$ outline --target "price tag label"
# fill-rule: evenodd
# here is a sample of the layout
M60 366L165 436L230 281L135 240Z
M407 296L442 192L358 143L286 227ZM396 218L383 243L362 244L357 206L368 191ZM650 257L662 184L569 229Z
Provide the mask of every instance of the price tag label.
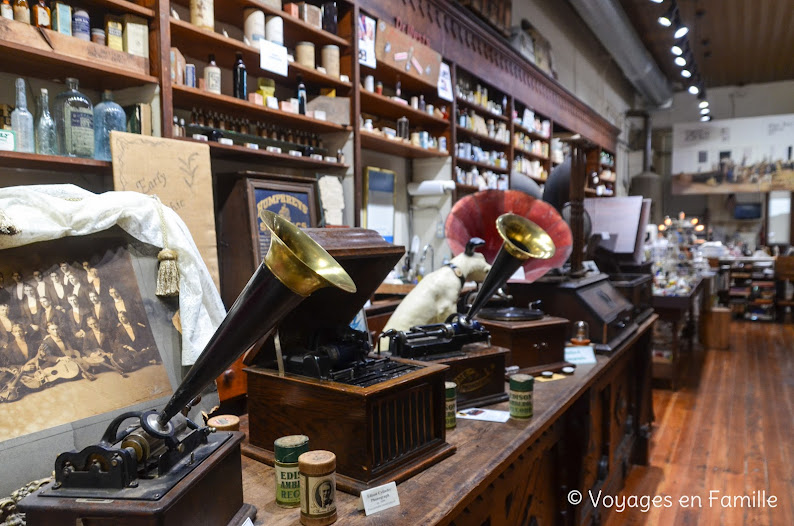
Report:
M361 491L361 499L364 509L366 515L370 515L398 505L400 504L395 481L391 483L366 490Z
M287 48L281 45L263 39L259 40L260 48L260 65L261 69L272 72L285 77L288 75L288 67Z

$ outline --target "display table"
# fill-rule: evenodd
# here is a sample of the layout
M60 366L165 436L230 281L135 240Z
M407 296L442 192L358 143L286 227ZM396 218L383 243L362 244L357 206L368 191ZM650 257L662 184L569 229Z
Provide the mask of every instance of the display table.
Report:
M683 358L692 358L695 349L694 340L697 333L695 317L696 301L702 302L700 312L704 312L708 295L705 291L708 280L698 279L693 285L688 295L666 296L653 295L652 306L660 321L670 323L672 336L671 345L671 356L669 360L654 356L653 365L653 379L669 380L673 389L677 390L683 368L689 360ZM682 351L681 338L681 331L689 324L685 340L686 346L684 355Z
M356 509L357 497L337 492L338 525L389 525L471 524L526 524L535 521L539 524L590 524L603 518L607 510L593 508L586 496L588 489L615 496L622 486L629 463L647 463L647 444L652 417L650 391L650 356L651 328L657 316L652 316L610 357L598 355L596 365L580 365L573 376L547 382L536 381L534 395L534 417L526 421L510 420L504 424L458 419L456 428L447 432L447 442L457 447L457 453L397 485L401 505L368 517ZM245 501L258 507L256 525L299 525L299 509L281 509L274 503L274 473L271 467L243 456L243 478ZM575 489L582 491L586 498L576 507L567 502L567 493ZM488 408L508 410L508 403L499 403Z

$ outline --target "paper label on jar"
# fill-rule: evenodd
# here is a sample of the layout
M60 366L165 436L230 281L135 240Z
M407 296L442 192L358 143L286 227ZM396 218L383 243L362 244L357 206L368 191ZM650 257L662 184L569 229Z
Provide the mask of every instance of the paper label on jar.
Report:
M509 394L509 407L511 416L519 418L528 418L533 416L533 403L532 399L533 395L533 391L515 391L511 390Z
M91 110L80 108L71 108L67 107L65 110L65 139L66 153L76 155L82 157L93 157L94 143L93 114Z
M311 477L301 474L300 476L301 492L301 509L303 513L312 517L328 515L332 513L336 510L335 497L335 474L318 477Z
M446 419L445 417L446 428L449 429L456 427L456 414L457 412L456 399L452 399L447 399L445 402L445 409Z
M37 10L37 18L39 26L46 27L50 26L50 16L46 9L42 8L42 7L38 5L33 7Z
M30 15L30 11L27 6L20 6L14 5L13 9L14 15L14 19L17 21L23 22L29 25L31 24Z
M283 466L276 463L274 467L276 482L276 502L283 505L288 504L297 506L300 502L300 479L299 470L297 464L293 466Z

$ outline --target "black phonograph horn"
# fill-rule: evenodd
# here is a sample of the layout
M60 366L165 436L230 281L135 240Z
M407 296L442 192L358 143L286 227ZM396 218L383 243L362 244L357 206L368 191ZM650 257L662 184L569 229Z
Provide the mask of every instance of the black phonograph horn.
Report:
M467 314L459 319L462 324L471 325L473 319L488 300L521 265L530 258L541 259L551 259L555 253L555 245L549 234L535 223L519 215L511 213L507 213L498 217L496 224L497 231L504 241L480 289Z
M259 211L259 217L272 233L269 251L188 373L162 411L147 413L140 424L149 432L159 436L172 434L171 419L185 407L207 386L258 340L273 330L281 320L305 298L320 288L335 287L347 292L356 292L356 286L344 269L316 242L292 223L269 211Z

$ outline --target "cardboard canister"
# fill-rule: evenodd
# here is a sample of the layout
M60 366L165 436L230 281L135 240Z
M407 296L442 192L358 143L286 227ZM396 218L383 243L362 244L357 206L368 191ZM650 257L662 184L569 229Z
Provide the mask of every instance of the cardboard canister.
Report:
M308 68L315 69L315 47L314 43L306 41L297 42L295 54L295 58L298 63Z
M325 69L327 74L335 78L339 78L340 74L340 51L338 46L334 45L324 45L321 52L322 65Z
M281 45L284 45L283 28L283 19L279 16L269 16L266 18L265 31L266 39L271 42Z
M253 8L248 8L244 10L244 34L250 45L257 46L257 42L266 38L265 19L265 15L263 11Z

